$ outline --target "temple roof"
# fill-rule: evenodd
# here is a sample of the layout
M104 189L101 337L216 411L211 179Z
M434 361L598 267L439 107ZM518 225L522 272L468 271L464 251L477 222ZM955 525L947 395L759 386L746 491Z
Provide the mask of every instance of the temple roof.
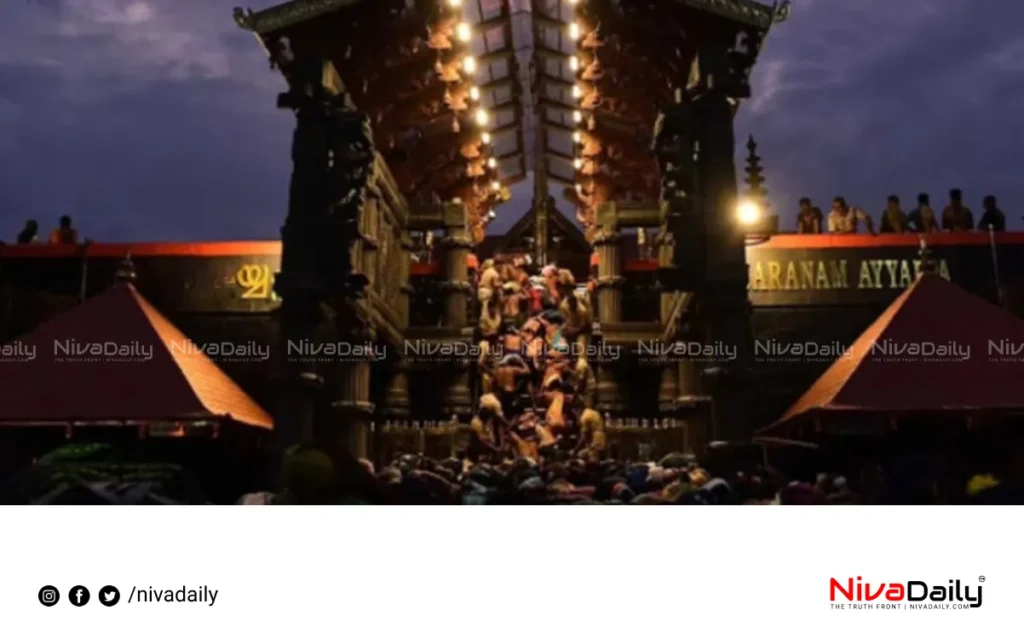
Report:
M503 202L495 193L533 173L544 190L560 182L583 223L588 225L598 204L612 200L657 200L660 182L650 143L658 113L676 102L676 93L685 86L698 46L710 37L723 47L732 47L741 33L744 50L729 58L742 66L752 64L765 32L788 16L789 2L766 5L752 0L581 0L577 2L526 0L295 0L257 12L235 10L237 24L255 33L277 67L285 67L282 40L294 50L316 48L332 60L356 107L372 117L376 141L404 194L411 199L438 196L443 202L458 197L471 205L471 222L486 218L488 209ZM489 113L481 124L477 115L482 108ZM467 103L471 88L481 96ZM471 69L461 63L472 57ZM494 144L480 140L490 134Z
M122 282L47 322L26 336L0 347L0 423L19 424L94 422L144 423L148 422L231 421L264 429L273 428L272 417L242 391L207 355L168 321L129 284Z
M534 236L534 230L537 214L536 208L531 208L504 234L496 237L492 252L499 253L508 250L520 250L517 246L525 240L531 240ZM547 216L551 225L549 232L549 240L559 237L567 239L584 252L589 252L591 248L580 228L560 211L553 209L548 212Z
M893 302L890 306L779 420L758 432L766 433L802 416L835 412L854 412L891 415L961 413L989 411L1024 411L1024 355L1011 353L1024 345L1024 321L937 275L927 274L922 276Z

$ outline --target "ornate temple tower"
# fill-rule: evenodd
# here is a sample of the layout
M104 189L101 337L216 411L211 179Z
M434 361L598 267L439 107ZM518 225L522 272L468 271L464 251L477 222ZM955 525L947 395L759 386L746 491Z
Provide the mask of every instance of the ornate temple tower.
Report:
M757 151L758 146L754 139L753 135L750 135L746 146L748 150L745 171L747 175L745 181L747 188L746 196L759 204L764 208L767 206L767 197L768 191L764 188L765 180L761 159Z

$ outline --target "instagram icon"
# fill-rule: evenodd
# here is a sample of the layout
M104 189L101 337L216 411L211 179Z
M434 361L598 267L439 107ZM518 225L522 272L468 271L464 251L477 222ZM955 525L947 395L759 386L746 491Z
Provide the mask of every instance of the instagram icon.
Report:
M59 602L60 594L56 587L52 586L43 586L38 593L38 599L43 606L50 607L55 605Z

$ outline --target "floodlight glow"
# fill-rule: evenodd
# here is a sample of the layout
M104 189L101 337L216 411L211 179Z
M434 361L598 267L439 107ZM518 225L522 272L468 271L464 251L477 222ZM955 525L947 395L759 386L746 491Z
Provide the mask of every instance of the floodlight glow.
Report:
M749 226L755 224L761 220L762 216L762 210L759 204L749 200L741 202L737 208L737 218L741 224Z

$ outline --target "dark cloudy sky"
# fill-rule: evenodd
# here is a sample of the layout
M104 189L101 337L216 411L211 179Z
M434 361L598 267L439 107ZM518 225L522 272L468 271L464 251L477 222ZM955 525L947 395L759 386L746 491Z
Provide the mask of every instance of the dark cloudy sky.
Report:
M234 0L4 0L0 21L0 237L11 240L26 218L36 218L46 230L64 213L74 216L86 236L98 241L276 239L286 206L291 116L274 108L275 95L282 87L253 38L236 27L230 15ZM790 21L772 32L755 75L755 97L740 113L738 137L754 133L760 141L773 201L788 220L798 197L807 194L823 204L836 193L878 215L888 193L899 193L908 203L919 190L930 191L939 202L952 185L964 188L970 206L977 208L984 193L997 193L1014 226L1020 228L1024 205L1021 144L1024 140L1024 6L1016 0L795 0ZM520 212L529 192L500 209L499 230L508 226ZM274 2L261 0L251 6L257 10Z

